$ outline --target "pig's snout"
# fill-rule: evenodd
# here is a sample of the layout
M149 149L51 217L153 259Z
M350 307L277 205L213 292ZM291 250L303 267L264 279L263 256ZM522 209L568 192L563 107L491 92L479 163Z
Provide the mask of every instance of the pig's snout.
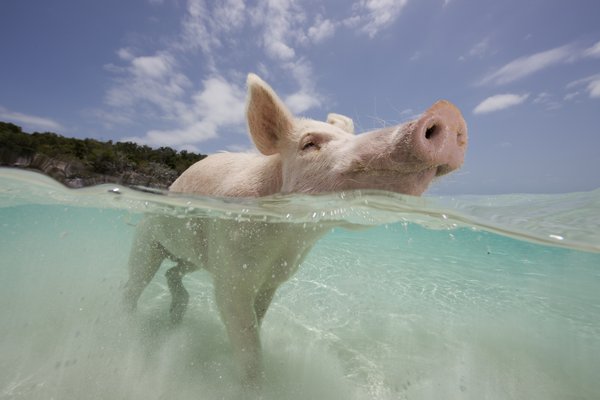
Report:
M446 174L460 167L463 162L468 140L466 123L459 109L446 99L437 102L424 113L417 121L410 133L411 151L414 156L431 167L435 167L437 176Z

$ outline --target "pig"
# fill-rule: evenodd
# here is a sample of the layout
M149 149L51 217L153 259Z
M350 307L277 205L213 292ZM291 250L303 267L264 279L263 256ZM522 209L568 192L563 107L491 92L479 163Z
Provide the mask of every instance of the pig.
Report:
M259 153L220 153L211 155L191 166L171 186L169 192L222 197L258 197L293 193L312 194L360 189L378 189L416 196L422 194L434 178L447 174L462 165L467 145L467 126L458 108L448 101L438 101L415 120L354 136L353 120L340 114L329 114L326 122L294 117L271 87L254 74L249 74L247 79L248 95L246 114L249 133ZM185 274L203 268L213 275L215 300L244 383L259 386L263 376L259 330L277 288L294 274L316 241L334 227L329 223L321 223L308 229L302 224L278 222L238 221L231 219L190 218L186 219L163 215L148 215L138 224L129 260L129 277L124 290L124 302L127 309L133 311L142 292L166 258L178 263L165 273L171 295L170 318L174 324L182 319L190 297L181 281Z

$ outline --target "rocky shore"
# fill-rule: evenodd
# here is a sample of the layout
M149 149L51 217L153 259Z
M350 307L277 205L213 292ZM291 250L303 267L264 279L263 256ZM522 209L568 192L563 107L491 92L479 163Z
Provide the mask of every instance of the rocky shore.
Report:
M29 156L2 157L0 160L0 166L5 166L19 168L29 169L41 172L71 188L78 188L106 183L114 183L126 186L141 186L160 189L167 189L170 185L177 177L178 173L174 170L159 164L155 163L148 168L149 171L144 173L133 170L124 171L116 175L111 175L95 173L91 171L81 162L75 161L69 162L49 157L44 154L37 153Z

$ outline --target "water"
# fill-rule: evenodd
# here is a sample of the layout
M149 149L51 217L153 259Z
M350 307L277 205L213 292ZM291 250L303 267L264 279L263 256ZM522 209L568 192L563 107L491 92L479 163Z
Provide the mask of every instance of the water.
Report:
M271 399L600 399L600 260L600 191L559 195L438 198L411 198L378 192L359 192L311 197L281 197L251 200L227 200L162 195L105 185L81 190L68 190L41 175L0 168L0 399L238 399L241 391L231 351L213 299L211 276L204 271L188 275L184 281L193 299L180 327L168 325L169 296L163 273L174 263L166 262L142 297L135 317L127 318L120 310L120 288L126 278L128 255L135 227L146 211L185 217L202 217L298 223L307 229L336 220L370 227L351 231L337 228L318 242L296 275L280 288L263 324L262 338L267 380L263 396Z

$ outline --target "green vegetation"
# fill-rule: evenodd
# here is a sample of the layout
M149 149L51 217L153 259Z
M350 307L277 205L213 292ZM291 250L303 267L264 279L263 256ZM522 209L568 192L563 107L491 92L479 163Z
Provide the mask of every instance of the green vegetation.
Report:
M83 139L69 138L50 132L41 133L37 132L30 134L22 131L21 127L11 123L0 122L0 165L29 167L48 172L34 162L22 161L34 159L43 155L47 165L49 159L69 166L77 173L64 174L68 179L85 178L101 175L106 176L121 177L125 175L152 176L160 175L159 182L154 182L156 186L167 186L180 174L191 165L206 156L183 150L179 152L169 147L163 147L156 149L130 142L104 142L93 139ZM112 181L126 184L131 183L120 179L105 179L105 181ZM48 174L68 184L65 180L50 173Z

